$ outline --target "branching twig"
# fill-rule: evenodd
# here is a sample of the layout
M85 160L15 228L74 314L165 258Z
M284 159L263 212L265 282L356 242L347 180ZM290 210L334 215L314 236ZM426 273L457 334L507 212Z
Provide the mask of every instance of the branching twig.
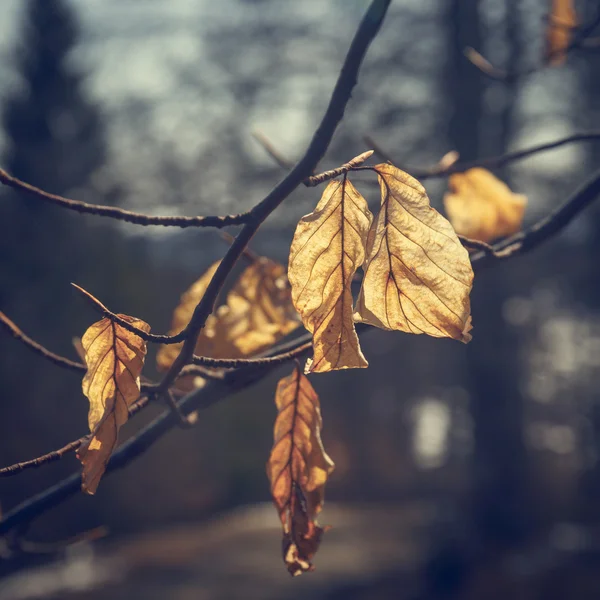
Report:
M542 152L554 149L575 142L596 140L600 139L600 131L593 131L576 133L554 141L536 145L524 149L506 153L502 155L468 161L461 161L448 165L438 165L424 169L404 167L405 170L418 180L422 180L447 177L452 174L463 172L476 167L482 167L490 169L497 168ZM373 147L377 146L376 152L384 159L397 166L398 162L393 159L389 153L373 142L372 138L368 138Z
M325 114L304 155L283 180L258 204L249 213L250 219L241 230L215 272L201 300L195 309L189 324L182 333L185 338L182 350L160 384L160 390L164 391L170 387L181 368L191 361L198 336L204 325L207 318L214 309L214 304L227 277L253 236L261 225L268 217L312 172L324 155L343 116L352 91L357 82L358 72L368 48L380 29L391 0L373 0L360 24L351 44Z
M491 246L493 252L485 251L477 253L471 256L471 263L478 269L490 263L502 259L506 259L530 251L566 227L573 219L577 215L596 199L600 194L600 171L598 171L585 183L561 206L544 218L525 230L509 237Z
M476 50L470 47L465 48L464 54L467 59L483 73L492 79L510 82L532 74L551 64L553 59L567 54L575 49L586 48L585 42L594 31L600 24L600 11L595 18L586 25L576 28L571 28L574 34L570 42L566 47L555 50L546 55L542 64L529 66L517 71L509 71L496 67L487 59Z
M354 158L350 161L334 169L329 170L316 175L312 175L305 178L302 183L307 187L315 187L327 181L335 178L359 166L373 154L374 150L369 150ZM263 134L259 132L254 132L253 135L258 142L262 145L267 152L280 167L287 170L292 168L293 164L281 155L270 140Z
M533 249L568 225L574 217L600 195L600 171L593 176L558 209L525 231L510 237L492 246L493 253L483 252L474 255L470 258L475 268L479 268L491 261L501 260ZM271 372L279 364L270 364L257 365L257 368L232 371L224 375L224 380L220 382L208 382L206 386L185 396L177 405L182 413L186 415L195 410L206 408L261 379ZM62 502L79 491L81 482L80 474L76 473L24 502L6 514L0 522L0 534L5 534L15 527L28 522ZM178 424L178 417L171 411L166 411L135 436L118 448L108 463L106 474L123 467L147 450L172 427ZM281 350L290 351L300 341L296 340L280 347ZM141 398L137 411L148 398ZM29 461L24 468L30 467L34 461Z
M234 225L241 225L248 222L249 216L247 212L235 215L215 216L155 216L138 213L110 206L95 205L80 201L65 198L61 196L49 193L12 176L0 168L0 183L13 188L30 194L41 200L81 213L113 218L122 221L145 226L153 225L162 226L169 226L182 228L195 227L206 227L221 228Z
M155 394L165 394L179 375L183 367L191 360L197 338L214 306L216 299L227 276L259 227L267 218L312 172L324 155L342 117L356 82L359 69L368 48L381 26L391 0L373 0L360 24L352 42L325 114L303 157L283 180L259 203L247 215L247 220L217 269L188 325L181 334L184 341L182 350L159 385L151 391ZM184 415L198 408L204 408L263 377L280 363L276 361L226 373L223 382L210 381L202 388L186 396L177 405ZM29 500L5 515L0 524L0 533L5 533L20 524L29 521L78 491L81 483L81 475L75 474ZM161 415L138 434L120 447L112 456L107 466L106 474L127 464L147 449L179 420L175 411L169 410ZM62 198L51 196L25 185L26 190L63 205L72 206ZM102 310L108 311L102 304Z

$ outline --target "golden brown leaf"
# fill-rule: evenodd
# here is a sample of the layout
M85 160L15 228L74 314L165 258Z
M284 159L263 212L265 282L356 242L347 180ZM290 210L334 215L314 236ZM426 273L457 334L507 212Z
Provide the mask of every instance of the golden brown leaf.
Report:
M206 290L214 274L220 263L220 260L211 265L207 271L182 295L180 303L174 311L171 328L168 335L175 335L184 329L188 324L197 305L200 301ZM157 367L160 371L164 371L168 370L178 355L183 343L177 344L162 345L156 355ZM201 333L198 344L204 337L204 332L209 326L208 320L205 330Z
M292 303L289 283L283 266L267 258L261 257L254 261L242 274L240 278L227 296L226 305L228 310L218 317L219 323L215 333L215 339L223 339L236 348L240 356L249 356L266 349L300 326L300 320Z
M291 375L280 380L277 387L275 399L278 413L274 429L274 443L267 466L267 473L271 486L271 494L282 523L283 533L283 558L290 574L297 575L313 569L311 561L319 546L323 533L328 529L319 526L316 519L324 504L324 488L328 477L335 466L324 450L320 435L322 424L319 399L307 378L301 372L298 366Z
M450 337L467 343L470 339L470 305L469 296L473 279L473 273L467 251L460 243L450 223L430 206L426 192L420 182L388 163L375 166L379 176L382 198L380 211L369 232L365 272L357 304L356 320L385 329L427 334L436 337Z
M364 262L366 239L372 220L372 215L365 200L345 176L341 181L331 181L326 188L314 212L303 217L298 224L290 250L288 274L292 288L292 298L307 330L313 334L314 357L308 371L325 372L337 369L367 367L368 363L362 353L354 327L351 283L356 271Z
M450 176L449 181L450 191L444 195L444 205L449 218L456 232L470 238L487 242L499 237L510 235L521 229L524 212L527 200L525 196L513 193L506 184L497 178L488 170L481 168L474 168L462 173L457 173Z
M573 0L553 0L546 33L546 57L547 61L550 66L561 66L566 60L566 52L570 44L572 31L577 25L577 17Z
M195 354L215 358L243 358L258 353L273 345L301 324L291 300L290 287L283 266L267 258L260 257L247 267L227 296L226 303L209 316L196 344ZM196 306L201 299L219 263L217 262L187 291L182 295L181 302L175 311L170 333L175 334L182 330L190 320ZM168 369L180 351L181 344L164 345L157 354L157 364L160 371ZM190 383L179 379L178 388Z
M128 409L140 395L140 378L146 352L146 341L106 317L87 329L81 341L85 356L87 371L82 384L83 393L88 397L90 404L88 420L92 437L78 449L77 455L83 466L82 479L82 490L89 494L94 494L111 455L117 443L119 429L128 419ZM150 332L150 326L143 321L126 315L117 315L132 325L146 332Z

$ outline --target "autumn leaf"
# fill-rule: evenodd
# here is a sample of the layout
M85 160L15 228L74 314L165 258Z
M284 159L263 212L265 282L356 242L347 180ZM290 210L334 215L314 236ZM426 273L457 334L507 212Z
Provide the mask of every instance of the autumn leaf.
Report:
M559 66L565 63L566 59L566 52L570 44L572 31L577 25L577 17L573 0L552 0L552 5L546 32L546 56L547 64L551 66Z
M228 295L226 302L227 311L217 316L219 321L215 328L215 338L235 347L240 356L249 356L266 349L300 326L300 320L292 303L290 287L283 265L264 257L260 257L247 267ZM221 353L227 351L216 349L212 352Z
M87 371L83 379L82 388L90 403L88 422L92 435L78 450L77 455L83 466L82 479L82 490L89 494L94 494L117 442L119 430L128 419L128 408L138 399L140 392L140 377L146 353L146 342L139 337L108 318L104 318L87 329L81 341L84 352ZM118 316L139 329L149 333L151 327L142 320L122 314Z
M450 191L444 195L444 205L449 218L456 232L467 237L487 242L499 237L510 235L521 229L524 212L527 200L525 196L513 193L506 184L497 178L488 170L481 168L474 168L462 173L457 173L450 176L449 181Z
M313 334L314 355L308 371L325 372L337 369L368 367L367 362L361 351L353 320L353 301L351 291L351 283L356 271L364 262L367 236L372 220L372 215L365 200L345 176L341 181L331 181L326 188L314 212L303 217L297 226L290 250L288 273L292 289L292 300L307 330Z
M324 488L328 477L334 469L334 464L324 451L320 435L322 424L319 399L307 378L301 372L297 366L291 375L280 380L277 387L275 401L278 413L274 429L274 443L267 466L267 473L271 486L271 493L282 524L283 532L283 558L290 574L294 576L314 569L311 561L318 549L323 534L328 528L319 526L316 519L324 504Z
M372 225L368 238L365 272L357 304L356 320L385 329L419 334L424 333L436 337L449 337L465 342L470 341L470 303L469 296L473 279L473 273L467 250L462 246L449 222L430 206L426 191L418 181L390 164L381 164L374 167L378 174L382 196L380 212Z
M172 323L169 335L175 335L184 329L188 324L191 319L195 308L200 301L206 290L206 289L221 261L216 261L209 268L182 296L180 303L175 310L173 314ZM168 370L178 355L183 343L177 344L162 345L157 353L156 360L158 370L163 371ZM204 332L209 325L208 321L205 330L201 333L198 343L204 338Z
M248 266L228 294L225 303L209 316L195 346L195 354L215 358L243 358L260 352L272 346L289 333L300 326L300 321L291 301L290 287L283 265L260 256ZM219 263L215 262L182 296L180 304L174 312L170 335L175 334L185 328L191 318L195 308L200 301ZM180 351L182 344L164 345L157 354L157 366L160 371L168 370ZM177 381L176 386L179 391L187 392L204 384L200 377L184 377Z

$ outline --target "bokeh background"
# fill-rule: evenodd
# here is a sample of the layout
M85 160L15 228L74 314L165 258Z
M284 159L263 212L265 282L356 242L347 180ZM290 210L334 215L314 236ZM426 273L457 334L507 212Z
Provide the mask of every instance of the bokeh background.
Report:
M173 432L128 468L104 480L95 498L78 496L32 523L27 539L48 544L103 524L111 535L98 544L15 558L5 547L0 597L173 598L317 598L596 599L600 593L600 290L598 276L600 206L592 206L561 234L531 254L489 268L477 275L473 295L474 338L471 344L375 331L363 337L369 369L313 377L322 401L325 446L338 466L329 483L323 521L334 525L315 560L319 571L292 582L280 561L277 515L271 507L264 467L272 443L273 391L286 366L270 379L202 413L196 429ZM364 0L169 0L2 0L0 7L0 165L15 176L56 194L158 214L223 214L247 210L272 188L283 173L251 136L260 129L291 160L301 155L322 115L350 41L368 3ZM490 80L464 58L464 48L472 45L499 67L514 70L541 63L549 0L394 0L381 32L369 52L345 117L322 167L333 167L368 149L362 136L371 135L401 166L429 166L454 149L466 160L493 155L600 127L600 52L573 53L567 64L508 82ZM72 342L96 317L68 285L76 281L115 310L147 320L156 332L166 332L180 295L227 247L217 232L145 228L67 212L0 188L0 308L29 335L55 351L75 358ZM45 453L85 433L87 408L78 377L50 365L4 334L0 339L0 454L2 466ZM528 195L527 225L560 204L600 163L600 142L565 146L494 171L516 191ZM253 239L252 249L285 263L295 223L317 203L319 191L298 189ZM75 457L0 481L0 503L4 512L78 468ZM441 209L444 180L426 182L434 206ZM576 3L583 22L597 14L597 1ZM160 409L155 406L126 426L132 434ZM376 189L364 184L365 197L376 205ZM155 376L152 356L148 361L148 376Z

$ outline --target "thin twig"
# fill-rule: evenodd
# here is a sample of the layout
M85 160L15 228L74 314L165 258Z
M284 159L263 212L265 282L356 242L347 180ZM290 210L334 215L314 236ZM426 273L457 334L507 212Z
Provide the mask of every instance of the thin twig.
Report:
M25 470L41 467L46 464L60 460L65 455L76 450L89 438L89 434L70 442L61 448L35 458L8 466L0 469L0 477L8 477L16 475ZM149 397L144 395L129 407L129 416L131 417L149 403Z
M260 255L258 254L248 247L246 247L243 253L243 257L247 259L251 263L255 263L260 259ZM221 232L221 238L230 245L232 244L235 239L236 238L227 232Z
M168 390L164 396L165 399L172 412L177 416L179 427L186 429L193 427L197 419L191 417L197 413L191 413L191 415L186 415L182 412L180 407L176 401L171 391L172 390Z
M27 469L40 467L48 463L60 460L64 455L77 450L86 439L88 436L84 436L67 444L61 448L50 452L46 454L33 459L14 464L4 468L0 469L0 477L7 477L15 475Z
M39 199L79 213L113 218L122 221L145 226L155 225L160 226L167 226L183 228L194 227L206 227L221 228L236 225L241 225L249 221L248 212L234 215L216 216L157 216L142 214L111 206L95 205L49 193L12 176L0 168L0 183L12 188L28 193Z
M496 67L478 51L470 47L465 48L464 53L465 57L484 74L493 79L503 81L511 82L523 77L528 76L546 67L551 65L553 59L567 54L574 50L586 47L585 42L593 32L600 24L600 11L597 16L586 25L575 28L571 28L574 34L570 42L566 47L555 50L547 54L541 64L526 67L517 71L509 71Z
M380 29L391 0L373 0L360 24L351 44L324 116L311 141L303 157L280 183L260 202L249 212L250 220L245 224L216 270L200 302L196 307L188 325L182 333L185 338L182 349L160 384L161 391L168 389L175 379L181 368L191 361L198 336L203 328L207 318L213 312L215 302L226 279L254 234L268 217L313 171L324 155L339 124L342 119L353 89L356 84L359 70L368 48Z
M308 178L308 182L305 184L309 187L314 187L324 182L335 178L359 167L370 157L371 157L374 152L373 150L368 150L339 167Z
M566 227L574 218L600 195L600 169L591 177L558 208L542 219L527 229L509 237L491 246L493 252L484 251L471 255L471 261L477 269L499 260L510 258L530 251Z
M287 170L293 168L293 162L284 157L275 147L266 135L259 131L253 131L251 134L254 138L263 148L276 164L282 168Z
M79 492L81 487L81 473L75 473L25 501L4 515L0 523L0 535L5 534L14 528L28 522ZM266 376L273 366L266 366L259 369L248 370L244 373L222 382L208 382L206 386L190 393L180 400L178 405L183 414L188 415L195 410L205 409L236 392L247 387ZM105 476L124 467L151 447L172 428L178 424L178 418L170 409L162 413L136 435L121 445L112 455L107 465Z
M374 150L369 150L354 158L350 161L336 168L314 175L309 176L304 179L302 183L307 187L315 187L329 180L333 179L350 171L359 166L373 154ZM293 163L283 158L274 145L265 135L259 132L254 132L253 135L258 142L262 145L267 152L281 168L288 170L293 167Z
M547 240L569 224L575 216L600 195L600 171L598 171L558 209L525 231L492 246L495 255L482 252L471 257L472 262L477 269L491 261L495 262L530 250ZM178 404L179 409L186 415L193 411L206 408L261 379L268 375L278 364L267 364L255 369L243 369L227 373L221 382L209 382L202 388L194 391L184 397ZM78 472L37 495L28 499L6 514L0 522L0 534L4 534L16 527L28 522L59 504L80 490L81 478ZM177 417L170 411L166 411L135 436L118 448L109 461L106 474L125 466L148 449L178 422ZM286 350L298 341L288 343Z
M273 364L280 364L296 358L311 350L312 346L312 341L302 343L292 350L271 356L243 359L221 359L193 355L193 361L194 365L199 365L218 368L239 368L247 366L259 366Z
M34 352L55 364L64 368L78 372L86 372L87 368L85 365L71 360L52 352L23 333L13 321L8 318L5 314L0 311L0 326L10 333L14 338L23 343L27 347Z
M391 0L373 0L360 24L352 42L325 114L304 156L284 179L258 204L248 214L248 219L214 274L185 331L183 348L162 381L153 392L157 394L164 393L176 379L182 368L192 357L197 338L214 306L215 301L226 278L254 234L267 217L309 176L324 155L342 117L356 82L359 69L368 48L381 26ZM271 371L278 364L266 364L238 370L226 374L223 382L210 381L202 388L185 396L178 404L184 414L211 405L235 391L245 388ZM21 524L29 521L79 491L82 477L77 473L26 501L5 515L0 524L0 533L4 533ZM171 410L163 413L134 437L117 449L107 464L106 474L123 467L150 447L179 420Z
M485 253L494 255L495 253L493 246L485 242L467 237L462 235L457 234L459 241L467 248L475 250L479 250Z
M432 167L423 169L407 167L403 168L417 179L422 180L447 177L452 174L463 172L476 167L481 167L491 169L500 167L515 161L569 144L582 141L591 141L600 139L600 131L594 130L587 132L577 133L555 140L497 156L466 161L461 161L448 165L436 165ZM398 167L398 162L393 159L390 154L380 148L377 153L383 153L381 157Z

